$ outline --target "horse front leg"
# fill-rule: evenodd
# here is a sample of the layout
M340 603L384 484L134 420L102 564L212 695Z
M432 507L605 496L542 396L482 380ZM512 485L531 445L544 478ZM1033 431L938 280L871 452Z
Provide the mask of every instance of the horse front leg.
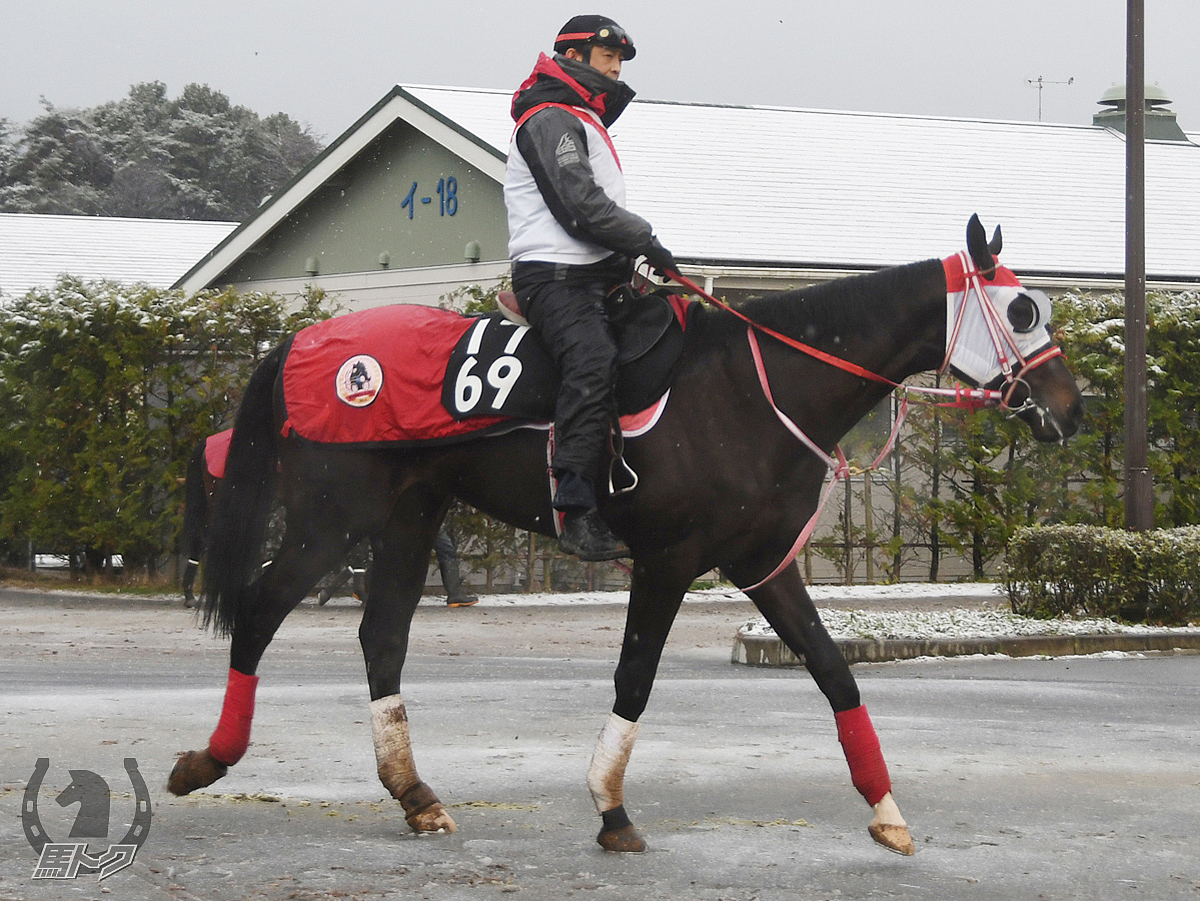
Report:
M686 577L671 578L669 562L662 560L646 563L638 561L634 564L626 626L619 662L615 674L616 701L596 743L587 776L587 784L603 823L596 840L605 850L617 852L640 852L646 850L646 843L629 818L624 806L624 774L637 737L639 719L646 707L664 645L690 579Z
M898 853L910 855L916 852L908 827L892 795L890 778L877 735L865 707L861 703L858 688L842 653L825 628L797 570L793 565L762 587L751 590L748 594L780 638L798 656L803 656L807 668L834 711L838 734L851 774L853 784L875 812L868 832L876 842ZM732 566L728 573L735 583L752 584L757 580L741 574Z
M456 832L456 824L432 789L419 777L412 750L407 713L400 689L401 674L406 657L411 622L422 592L440 512L425 510L411 516L393 520L382 536L372 541L372 561L359 637L366 665L371 701L369 705L378 776L391 795L401 803L409 826L418 833Z

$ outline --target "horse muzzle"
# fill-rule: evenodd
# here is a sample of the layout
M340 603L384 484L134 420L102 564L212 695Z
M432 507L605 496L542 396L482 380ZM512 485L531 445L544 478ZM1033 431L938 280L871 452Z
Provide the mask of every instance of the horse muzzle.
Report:
M1060 356L1028 370L1010 382L996 385L1005 395L1004 407L1013 416L1025 422L1036 440L1044 442L1063 443L1078 432L1082 419L1083 407L1082 396L1072 375Z

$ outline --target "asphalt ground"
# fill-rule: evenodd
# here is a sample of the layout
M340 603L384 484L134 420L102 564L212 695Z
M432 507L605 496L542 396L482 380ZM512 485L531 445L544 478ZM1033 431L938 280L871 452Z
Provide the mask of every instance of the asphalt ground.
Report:
M627 780L626 804L651 846L646 855L607 855L592 841L598 825L583 779L592 744L612 701L611 676L623 625L620 606L419 608L405 685L418 765L461 826L454 835L414 836L376 779L354 607L303 605L286 623L264 659L252 748L225 779L184 799L162 788L177 751L203 746L219 712L227 662L226 643L196 629L193 615L175 603L0 591L0 700L6 723L0 748L0 898L485 898L694 899L698 901L815 898L1200 898L1200 654L1160 654L1017 660L1003 657L860 664L854 670L889 759L896 795L919 847L913 859L889 854L866 837L870 812L851 787L828 708L803 670L730 666L731 636L753 610L739 601L685 604L666 652ZM33 880L35 856L22 831L21 799L39 757L52 763L38 798L42 825L54 841L64 841L77 808L54 804L76 767L102 774L113 788L111 842L130 820L132 799L121 761L135 757L153 795L153 826L133 865L107 879Z

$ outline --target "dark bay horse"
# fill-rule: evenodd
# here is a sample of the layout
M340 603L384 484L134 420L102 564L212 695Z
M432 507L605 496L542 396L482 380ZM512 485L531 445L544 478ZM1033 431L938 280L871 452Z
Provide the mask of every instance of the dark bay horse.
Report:
M941 367L1002 391L1005 405L1042 441L1062 441L1076 431L1081 414L1081 396L1047 329L1048 302L997 263L999 229L990 246L976 217L968 227L968 252L857 276L749 302L740 311L762 327L759 375L746 323L728 312L691 306L684 348L665 411L655 428L625 442L625 458L641 476L635 491L605 500L602 513L632 550L633 568L624 640L615 674L615 703L595 747L586 780L603 822L598 841L608 851L641 851L646 846L623 808L624 775L669 630L692 580L715 568L745 591L788 647L806 659L809 671L832 707L853 783L876 812L868 830L883 846L912 854L911 837L892 794L886 763L850 669L822 623L796 565L780 568L816 508L828 468L825 458L850 428L908 376ZM416 770L400 688L411 620L420 598L431 547L445 511L454 497L520 528L553 536L544 431L522 429L445 446L354 450L284 438L277 389L283 358L282 347L268 356L252 376L238 416L206 561L205 619L232 636L229 678L222 715L206 749L181 755L167 785L178 795L211 784L240 759L248 744L259 660L283 619L359 539L369 538L375 559L359 634L368 672L371 717L380 779L404 809L416 832L454 831L455 823ZM259 552L270 505L277 492L286 509L286 534L271 566L260 570ZM819 358L822 351L877 375L870 378ZM771 333L804 342L817 356L791 347Z

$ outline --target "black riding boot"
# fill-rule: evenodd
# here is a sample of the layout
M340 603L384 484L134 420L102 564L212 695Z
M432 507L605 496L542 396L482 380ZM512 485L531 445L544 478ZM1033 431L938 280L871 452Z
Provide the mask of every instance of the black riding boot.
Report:
M563 552L577 556L580 560L591 562L607 561L630 556L629 548L612 533L596 508L566 511L562 533L559 539L559 547Z
M629 556L629 549L618 537L613 534L596 507L594 486L589 479L571 471L556 473L559 483L553 503L554 508L564 512L563 528L559 540L560 550L588 562L599 562Z

